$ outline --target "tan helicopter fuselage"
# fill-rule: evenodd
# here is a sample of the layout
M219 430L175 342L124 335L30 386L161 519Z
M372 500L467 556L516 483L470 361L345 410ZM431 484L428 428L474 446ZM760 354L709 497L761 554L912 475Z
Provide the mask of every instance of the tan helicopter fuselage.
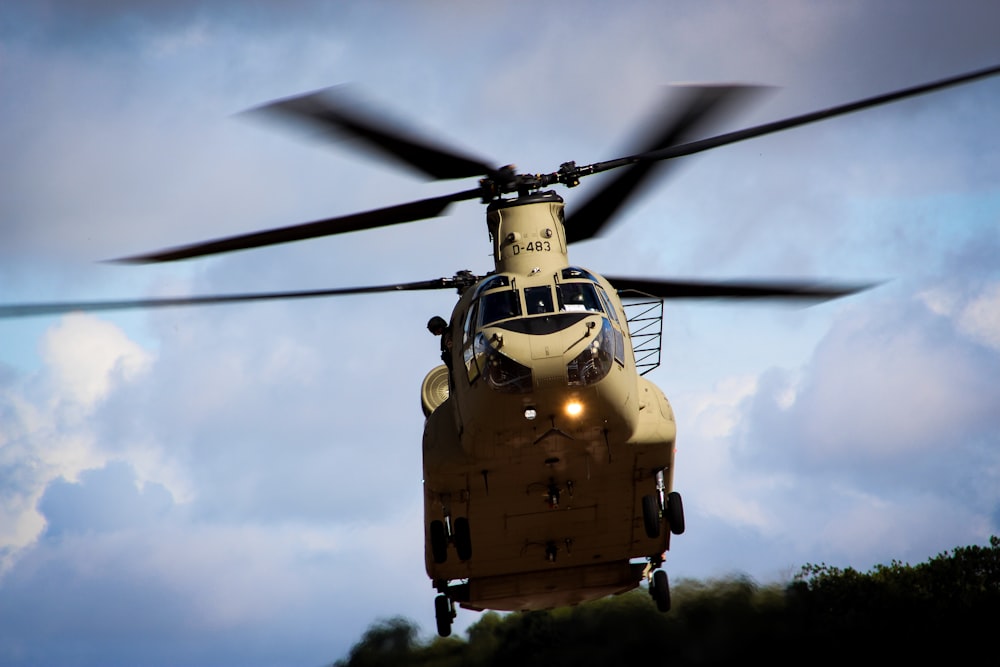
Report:
M477 609L523 610L558 607L629 590L639 585L644 565L630 562L637 558L659 558L669 546L669 530L651 539L643 528L642 496L672 490L675 427L672 409L660 389L638 375L624 310L614 287L606 279L568 264L561 199L551 192L491 204L487 217L497 270L463 293L453 313L444 346L448 363L433 370L424 382L424 409L427 416L423 439L426 557L426 571L437 587L464 606ZM428 396L435 383L440 387L446 374L448 385L437 400Z

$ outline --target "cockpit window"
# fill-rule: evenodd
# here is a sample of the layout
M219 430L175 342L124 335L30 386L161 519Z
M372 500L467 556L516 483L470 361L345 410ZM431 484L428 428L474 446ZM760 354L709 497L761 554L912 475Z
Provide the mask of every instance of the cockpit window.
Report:
M564 280L585 279L596 283L597 279L594 275L584 269L577 267L568 267L562 270L562 277Z
M507 275L496 275L483 280L476 289L477 294L490 290L502 287L507 287L511 284Z
M580 311L603 312L600 303L594 284L590 283L561 283L557 287L559 306L559 311Z
M530 287L524 289L527 314L530 315L541 314L554 312L553 299L551 287L547 285Z
M597 288L600 298L605 310L611 317L615 324L620 324L617 314L608 295L602 287L598 286Z
M521 306L518 292L514 290L506 290L483 295L480 299L479 307L481 315L480 325L485 326L497 321L521 315Z

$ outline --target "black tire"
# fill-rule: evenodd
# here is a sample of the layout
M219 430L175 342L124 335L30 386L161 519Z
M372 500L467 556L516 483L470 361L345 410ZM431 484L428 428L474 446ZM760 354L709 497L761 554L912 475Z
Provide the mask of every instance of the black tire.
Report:
M438 636L445 637L450 636L453 617L452 608L448 596L444 594L440 594L435 599L435 614Z
M447 537L445 527L443 521L435 520L430 523L429 535L432 554L434 562L439 564L444 563L447 559Z
M648 538L658 538L660 534L660 513L658 500L655 495L647 495L642 497L642 510L644 527Z
M666 512L670 532L676 535L682 534L685 529L685 524L682 500L679 492L672 492L667 495Z
M670 610L671 606L671 601L669 585L667 574L664 570L660 569L654 572L651 590L652 595L660 612L666 612Z
M464 517L455 518L454 527L453 538L458 557L462 561L468 561L472 556L471 534L468 519Z

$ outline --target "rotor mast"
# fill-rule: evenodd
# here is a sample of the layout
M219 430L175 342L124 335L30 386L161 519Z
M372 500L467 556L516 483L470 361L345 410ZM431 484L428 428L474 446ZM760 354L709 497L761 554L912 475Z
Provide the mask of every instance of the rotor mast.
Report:
M496 272L528 276L539 274L549 274L568 266L567 243L564 222L563 199L551 190L519 197L515 199L496 199L487 208L487 223L493 246L493 256Z

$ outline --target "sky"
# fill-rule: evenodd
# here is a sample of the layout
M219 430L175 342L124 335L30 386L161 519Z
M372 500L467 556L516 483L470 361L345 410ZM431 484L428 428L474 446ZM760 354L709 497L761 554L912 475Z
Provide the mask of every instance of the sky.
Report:
M1000 63L1000 6L989 1L695 2L360 2L41 1L0 5L0 304L334 287L413 281L491 269L482 209L474 201L455 205L443 217L408 225L159 266L121 266L100 260L408 201L472 187L470 183L430 182L333 141L239 113L267 101L342 83L355 83L372 104L490 162L539 173L620 156L673 82L739 82L770 86L766 95L718 123L724 132ZM423 328L430 315L449 315L456 296L445 292L0 320L0 665L320 665L341 658L374 620L402 614L433 633L433 589L423 570L419 386L437 360L437 342ZM699 278L807 278L880 283L862 294L807 308L759 304L667 303L661 366L648 376L670 397L678 422L676 487L684 497L688 531L674 539L665 565L673 581L745 574L762 583L786 581L808 562L866 569L894 559L915 564L957 546L986 543L1000 528L1000 82L992 79L674 161L603 237L571 247L571 262L607 274ZM562 193L570 210L601 177ZM479 616L460 610L459 633Z

